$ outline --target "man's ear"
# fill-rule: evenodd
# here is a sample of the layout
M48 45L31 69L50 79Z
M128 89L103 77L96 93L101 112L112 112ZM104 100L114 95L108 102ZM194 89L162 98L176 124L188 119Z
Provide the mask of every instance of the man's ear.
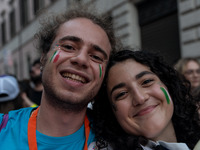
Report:
M46 56L47 54L42 53L41 57L40 58L40 62L42 67L45 65L46 61Z

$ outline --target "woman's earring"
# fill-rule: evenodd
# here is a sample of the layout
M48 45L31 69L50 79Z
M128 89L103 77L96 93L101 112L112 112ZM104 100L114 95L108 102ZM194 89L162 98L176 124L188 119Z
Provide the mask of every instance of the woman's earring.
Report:
M113 103L111 103L111 105L114 111L117 111L116 105Z
M43 70L43 66L40 66L40 70L42 73Z

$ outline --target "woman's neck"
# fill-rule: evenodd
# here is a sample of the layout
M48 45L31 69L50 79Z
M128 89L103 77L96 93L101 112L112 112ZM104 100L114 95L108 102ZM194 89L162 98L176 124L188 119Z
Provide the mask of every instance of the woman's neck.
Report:
M177 141L177 140L174 128L172 121L171 121L163 131L162 134L161 134L157 137L153 139L150 140L156 141L160 141L171 142L176 143Z

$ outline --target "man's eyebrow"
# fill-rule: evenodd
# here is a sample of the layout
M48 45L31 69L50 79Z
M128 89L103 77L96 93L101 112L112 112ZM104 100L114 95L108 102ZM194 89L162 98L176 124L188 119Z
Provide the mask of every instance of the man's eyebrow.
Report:
M104 55L105 59L109 58L108 57L108 56L105 51L106 50L104 50L98 46L96 45L92 45L95 50L98 51Z
M61 42L68 41L81 42L81 43L84 42L81 38L74 36L66 36L64 37L60 39L59 39L58 43L63 43ZM103 54L106 60L108 57L108 56L105 51L106 50L104 50L97 45L95 45L91 44L92 47L97 51Z
M68 40L70 41L79 42L83 42L83 40L82 39L75 36L66 36L64 37L60 39L59 38L59 43L61 43Z
M152 72L147 71L143 71L141 72L134 77L137 79L138 79L144 76L145 75L149 74L156 75Z
M110 95L117 89L125 86L127 84L123 83L121 83L116 85L112 88L112 89L110 93Z

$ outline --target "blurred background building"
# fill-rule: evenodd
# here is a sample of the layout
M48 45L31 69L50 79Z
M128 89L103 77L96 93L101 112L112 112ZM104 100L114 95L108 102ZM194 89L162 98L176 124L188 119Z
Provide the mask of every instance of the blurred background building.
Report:
M39 55L34 45L34 36L39 26L39 21L41 17L48 13L57 12L64 10L71 5L73 1L78 1L90 4L94 4L97 10L98 11L103 14L109 14L110 18L113 22L113 27L116 35L121 39L125 46L143 48L150 51L158 51L162 53L167 61L171 64L174 64L179 58L191 56L200 57L200 0L0 0L0 74L10 73L16 75L19 80L29 78L29 72L31 64Z

